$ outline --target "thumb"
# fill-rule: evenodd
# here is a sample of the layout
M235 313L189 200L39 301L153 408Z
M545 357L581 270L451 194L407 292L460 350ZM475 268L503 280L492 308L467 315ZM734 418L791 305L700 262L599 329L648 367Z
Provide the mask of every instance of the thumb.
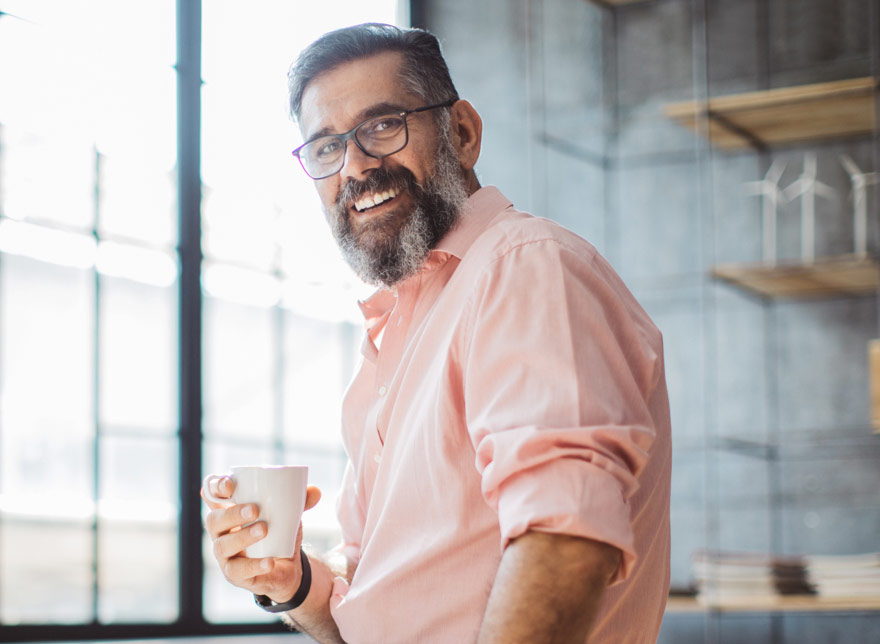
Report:
M315 486L308 486L307 491L306 499L304 509L308 510L314 507L319 501L322 495L320 489Z

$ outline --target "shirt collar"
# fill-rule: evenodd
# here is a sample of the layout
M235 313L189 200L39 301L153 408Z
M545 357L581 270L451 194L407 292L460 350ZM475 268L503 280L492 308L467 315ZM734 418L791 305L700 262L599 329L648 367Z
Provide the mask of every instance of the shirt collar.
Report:
M461 212L459 221L455 227L445 235L431 252L425 263L425 269L444 263L444 255L451 255L461 260L478 236L484 231L499 212L513 205L495 186L487 186L479 189L468 198ZM394 305L394 295L390 289L379 289L365 300L358 303L361 310L368 323L377 321L389 312ZM413 280L419 276L413 276Z
M511 202L494 186L486 186L473 193L468 199L463 209L457 226L444 236L437 245L435 251L446 252L461 260L476 238L480 235L499 212L512 206Z

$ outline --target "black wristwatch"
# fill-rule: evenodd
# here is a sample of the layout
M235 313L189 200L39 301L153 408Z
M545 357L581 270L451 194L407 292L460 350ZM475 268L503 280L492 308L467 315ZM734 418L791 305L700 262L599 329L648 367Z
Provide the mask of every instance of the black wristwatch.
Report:
M305 552L301 549L300 554L302 569L302 576L300 585L292 598L288 601L284 603L276 603L267 596L254 594L255 603L263 609L271 613L277 613L289 611L298 608L305 600L309 592L311 584L311 569L308 557Z

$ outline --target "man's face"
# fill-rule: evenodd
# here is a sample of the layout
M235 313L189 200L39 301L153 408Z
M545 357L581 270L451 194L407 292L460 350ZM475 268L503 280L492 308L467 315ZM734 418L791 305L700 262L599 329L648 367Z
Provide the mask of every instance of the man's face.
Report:
M407 116L409 142L401 151L380 159L369 157L352 142L348 143L343 167L339 173L315 182L325 214L347 261L363 280L373 284L393 285L417 271L429 251L454 224L466 196L463 175L450 139L437 132L430 112ZM424 101L404 91L399 82L400 53L390 52L343 64L322 74L309 83L303 95L299 122L305 141L319 135L344 133L371 117L423 106Z

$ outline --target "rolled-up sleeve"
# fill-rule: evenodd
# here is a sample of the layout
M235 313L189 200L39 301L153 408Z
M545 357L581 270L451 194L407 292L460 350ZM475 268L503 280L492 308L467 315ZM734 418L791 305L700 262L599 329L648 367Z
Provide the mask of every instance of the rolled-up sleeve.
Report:
M611 544L623 552L623 563L613 581L625 579L636 560L628 501L638 487L638 475L646 463L656 430L647 403L660 375L661 336L602 257L547 239L521 244L504 252L488 268L474 290L465 336L463 385L468 429L474 446L484 499L498 514L503 546L529 530L581 536Z

